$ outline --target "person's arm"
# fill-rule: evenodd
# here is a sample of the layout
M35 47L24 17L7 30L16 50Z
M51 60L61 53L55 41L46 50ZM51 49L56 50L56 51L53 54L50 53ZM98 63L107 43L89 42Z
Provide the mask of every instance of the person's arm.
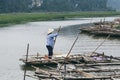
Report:
M58 35L58 33L53 33L55 34L50 34L49 37L57 37Z

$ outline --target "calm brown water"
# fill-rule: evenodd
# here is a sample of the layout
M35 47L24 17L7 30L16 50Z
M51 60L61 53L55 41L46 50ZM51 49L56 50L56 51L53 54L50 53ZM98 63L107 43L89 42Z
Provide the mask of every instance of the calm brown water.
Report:
M20 25L16 25L8 27L0 28L0 68L0 80L23 80L23 72L21 65L23 65L23 63L19 61L19 58L26 54L26 46L28 42L30 45L29 55L30 54L35 54L38 52L43 55L47 53L47 50L45 46L46 34L48 28L57 28L60 26L62 26L62 28L58 37L55 45L54 52L58 52L60 53L67 54L72 44L75 39L77 34L80 31L78 30L81 26L85 26L87 25L82 25L87 23L100 21L100 18L82 18L84 19L79 19L60 21L50 21L36 22L32 22L25 24ZM104 37L99 37L91 35L81 34L80 34L77 42L72 51L72 54L81 53L91 52L95 50L95 48L106 38ZM111 38L107 40L106 41L97 51L98 52L103 52L108 55L119 56L120 56L120 38ZM116 17L109 17L105 19L110 21L114 19ZM34 80L36 79L28 78L27 76L26 80ZM27 74L31 74L31 71L28 71ZM101 19L103 19L102 17Z

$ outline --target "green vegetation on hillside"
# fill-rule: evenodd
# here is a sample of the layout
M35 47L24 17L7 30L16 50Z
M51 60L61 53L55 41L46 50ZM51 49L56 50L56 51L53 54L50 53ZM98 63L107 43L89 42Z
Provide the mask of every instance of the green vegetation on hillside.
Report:
M41 21L56 20L63 20L69 18L74 18L78 17L76 18L89 17L104 17L109 16L120 15L120 12L68 12L70 13L67 12L65 13L19 13L5 14L0 14L0 26L5 26L13 24L17 24L29 22L36 21Z
M114 10L110 7L107 7L108 0L0 0L0 13L6 13L21 12L42 12L40 11L45 12L63 12L67 11L65 12L78 11L109 11Z

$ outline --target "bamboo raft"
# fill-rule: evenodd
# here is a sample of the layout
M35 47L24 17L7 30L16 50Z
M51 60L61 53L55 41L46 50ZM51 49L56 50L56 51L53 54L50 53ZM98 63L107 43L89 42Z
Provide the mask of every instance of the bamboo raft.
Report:
M91 34L100 35L109 35L119 37L120 35L120 30L117 29L107 28L93 27L88 27L86 28L80 28L81 32L86 32Z
M93 23L94 25L93 26L85 27L80 28L81 33L82 32L86 32L91 34L100 35L108 35L118 37L120 37L120 30L116 27L120 25L120 21L115 21L115 20L111 22L104 22L106 21L102 22Z
M22 58L19 60L27 64L28 65L57 65L59 63L69 63L67 64L72 63L72 64L87 63L108 63L115 62L119 62L120 58L119 57L107 56L102 53L102 54L94 52L94 54L90 55L92 53L82 54L78 54L70 55L70 56L66 58L66 55L62 55L54 56L53 59L48 60L50 59L44 59L44 56L41 56L37 54L35 57L35 55L31 56L28 57L27 62L26 62L25 58Z
M33 55L28 57L27 62L26 62L25 58L22 58L19 60L27 64L28 65L57 65L59 63L63 63L65 59L66 55L59 55L55 56L57 55L53 56L53 58L51 59L47 59L43 58L46 56L41 56L37 54L38 55ZM82 56L79 54L75 55L70 55L70 56L66 58L66 63L78 63L82 60Z
M70 64L64 64L62 68L60 70L60 66L56 67L58 68L53 68L48 66L48 69L47 70L36 67L34 67L36 70L34 76L35 77L36 77L41 80L41 79L44 80L48 80L46 79L53 80L104 80L102 79L107 80L115 80L120 79L120 63L118 64L119 63L115 63L117 64L117 68L113 68L116 66L114 64L106 63L94 63L97 65L91 64L93 63L89 64L85 63L87 64L74 64L68 65ZM110 66L109 68L108 65L112 65L112 67ZM72 68L70 67L71 65L72 67Z
M36 70L34 74L32 75L25 75L36 79L43 80L103 80L101 79L108 80L115 80L120 79L120 57L118 57L108 56L103 53L102 54L94 52L94 53L79 54L71 55L67 58L65 60L65 56L54 57L53 59L49 61L50 60L39 60L44 57L37 55L38 56L33 56L29 58L28 59L28 63L27 61L28 65L30 63ZM34 66L34 64L42 64L42 66L44 65L48 68L42 69L38 67ZM58 66L55 68L51 67L45 64L50 64L52 63L56 63ZM35 61L33 61L33 58L35 58ZM60 69L60 67L63 63L63 65ZM97 56L98 58L98 59L96 58ZM37 57L37 62L36 60Z

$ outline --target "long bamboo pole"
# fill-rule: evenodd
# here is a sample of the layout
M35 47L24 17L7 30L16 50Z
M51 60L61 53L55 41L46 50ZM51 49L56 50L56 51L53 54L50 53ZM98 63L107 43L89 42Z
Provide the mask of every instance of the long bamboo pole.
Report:
M96 49L91 53L91 55L94 54L95 51L107 40L110 36L111 35L108 35L101 44L96 47L98 48L94 48Z
M76 38L71 47L67 55L64 59L64 61L67 59L71 52L78 38L79 34L80 33L78 33ZM60 70L64 63L62 63L59 69Z
M57 32L59 35L60 29L61 31L61 26L60 26ZM55 37L54 43L54 47L56 42L57 38L57 37Z
M77 40L78 39L79 33L78 33L76 38L74 42L73 43L73 44L70 49L66 57L64 58L67 58L70 54Z
M28 42L27 47L26 58L25 68L24 73L24 80L26 79L26 69L28 68L26 68L28 57L29 48L29 44Z

